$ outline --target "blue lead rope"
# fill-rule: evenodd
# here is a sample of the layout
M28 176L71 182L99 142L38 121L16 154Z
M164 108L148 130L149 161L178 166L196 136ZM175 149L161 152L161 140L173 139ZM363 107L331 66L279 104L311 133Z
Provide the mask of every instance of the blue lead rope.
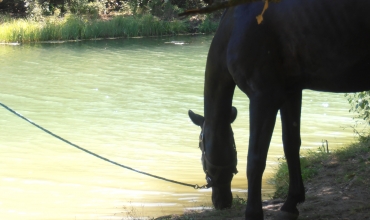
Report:
M48 130L28 119L4 104L0 102L0 105L12 113L26 121L45 132L54 137L76 148L100 159L110 163L129 170L145 175L155 178L163 180L169 182L185 186L187 186L191 187L195 189L201 189L208 188L206 185L202 186L180 182L178 181L172 180L162 177L148 173L141 171L135 169L121 164L114 161L108 159L79 146L59 136Z

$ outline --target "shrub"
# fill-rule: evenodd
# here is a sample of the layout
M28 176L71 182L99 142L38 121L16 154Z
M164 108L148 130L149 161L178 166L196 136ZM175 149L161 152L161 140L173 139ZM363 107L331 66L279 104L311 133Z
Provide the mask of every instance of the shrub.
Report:
M69 6L71 13L76 14L87 14L95 16L97 16L105 11L105 6L104 2L100 1L95 1L81 0L71 1L70 5Z
M362 92L354 93L349 93L345 94L346 97L351 106L350 108L350 112L354 112L357 113L357 117L356 115L355 118L362 119L368 124L370 124L370 105L369 107L370 101L370 91L366 91Z
M0 12L4 12L13 13L21 15L23 15L26 13L27 9L27 1L23 0L2 0L0 3Z
M205 6L204 5L203 1L195 0L170 0L171 4L174 5L178 6L179 8L188 9L192 9L197 8Z
M302 178L304 182L311 179L319 173L319 170L322 166L322 162L328 159L331 154L326 151L324 146L318 147L318 151L308 151L306 157L300 157L301 171ZM272 198L281 198L286 199L289 187L289 172L287 162L285 157L278 159L279 163L276 172L272 178L267 181L271 184L274 185L276 190Z
M174 18L176 18L179 13L183 12L183 9L182 9L168 1L163 2L160 0L153 0L148 3L149 10L151 14L160 18L163 20L171 20Z
M199 26L199 27L198 31L202 33L208 33L215 32L217 30L219 23L219 22L212 19L210 15L207 15L205 19L203 21Z

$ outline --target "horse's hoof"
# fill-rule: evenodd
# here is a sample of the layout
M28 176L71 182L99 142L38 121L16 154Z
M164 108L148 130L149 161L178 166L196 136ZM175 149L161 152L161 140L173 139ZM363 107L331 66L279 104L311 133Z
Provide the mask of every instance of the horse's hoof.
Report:
M283 211L279 211L277 215L277 216L276 220L294 220L298 219L298 216L300 215L296 214Z

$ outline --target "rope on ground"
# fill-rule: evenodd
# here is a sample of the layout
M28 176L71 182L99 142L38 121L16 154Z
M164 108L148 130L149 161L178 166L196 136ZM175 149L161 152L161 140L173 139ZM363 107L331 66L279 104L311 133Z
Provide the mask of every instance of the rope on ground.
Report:
M121 164L114 161L108 159L90 151L79 146L57 135L37 124L25 117L20 114L4 104L0 102L0 105L12 113L26 121L45 132L54 137L76 148L100 159L110 163L129 170L145 175L155 178L163 180L169 182L185 186L187 186L191 187L195 189L200 189L207 188L206 185L200 186L197 184L190 184L177 181L169 179L155 175L141 171L135 169Z

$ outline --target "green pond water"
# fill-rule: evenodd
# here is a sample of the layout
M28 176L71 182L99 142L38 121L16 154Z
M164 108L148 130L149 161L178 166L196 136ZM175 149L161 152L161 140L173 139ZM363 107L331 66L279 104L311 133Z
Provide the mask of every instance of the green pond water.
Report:
M28 118L69 141L112 160L130 167L167 178L199 185L205 183L198 146L198 137L200 129L192 124L187 115L188 109L203 113L203 90L205 61L212 36L180 36L142 39L125 39L46 44L33 44L17 46L0 45L0 101ZM158 216L177 213L210 205L210 190L197 190L151 178L111 164L83 152L43 132L0 107L0 219L64 219L121 219L129 217ZM331 150L353 141L353 132L349 127L353 124L352 115L348 112L349 106L343 94L338 94L304 91L302 114L302 150L317 149L323 139L328 141ZM238 174L234 177L232 188L234 195L245 197L248 188L245 175L249 128L248 108L249 102L246 96L237 89L233 105L239 109L238 117L233 125L238 153ZM274 188L265 182L275 171L278 158L282 157L281 127L278 119L270 149L264 178L263 193L266 200Z

